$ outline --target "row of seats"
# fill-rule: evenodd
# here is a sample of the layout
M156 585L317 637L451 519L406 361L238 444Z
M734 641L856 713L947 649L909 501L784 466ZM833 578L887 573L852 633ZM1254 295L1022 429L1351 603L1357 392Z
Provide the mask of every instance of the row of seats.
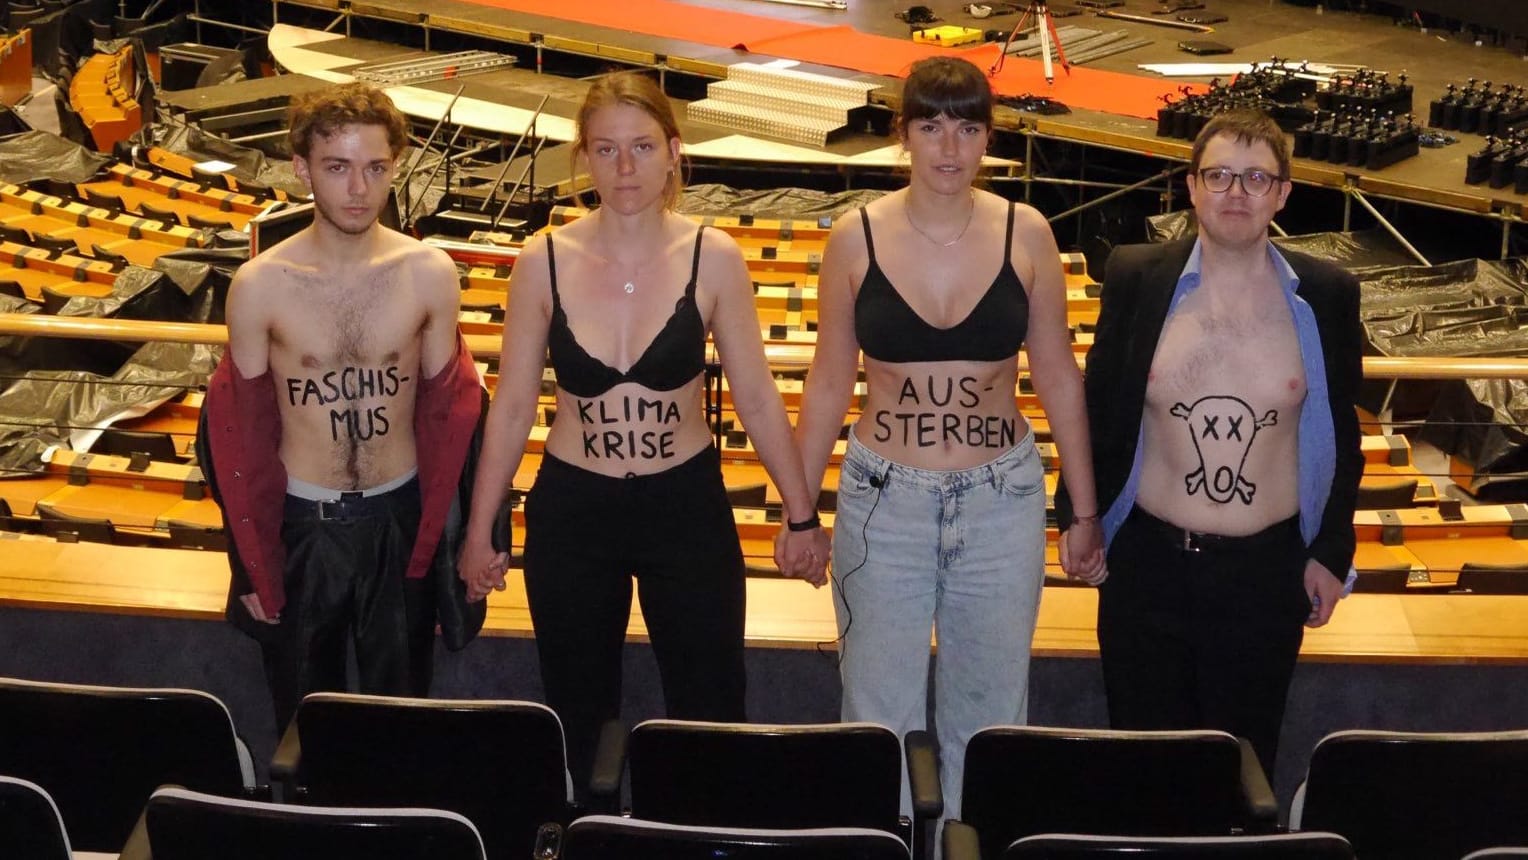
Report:
M230 799L167 786L154 792L119 860L198 860L213 855L225 860L264 860L275 856L292 860L485 860L489 856L479 832L469 819L449 811L425 808L305 808ZM532 855L539 860L713 860L909 860L908 846L890 834L867 828L766 829L677 825L618 816L580 816L565 829L543 828ZM1044 834L1017 840L1000 856L1006 860L1088 860L1094 858L1241 860L1354 860L1352 844L1331 832L1256 836L1163 838ZM11 845L40 860L69 860L69 843L43 789L32 783L0 776L0 816L6 807L30 815L11 830ZM1464 860L1502 860L1528 857L1528 848L1492 848L1470 853ZM945 856L953 860L975 858L970 841L947 840Z
M597 812L614 809L623 773L629 781L629 812L634 818L686 826L778 829L856 827L882 831L921 857L930 825L944 817L961 823L944 828L948 858L974 846L979 858L1001 858L1016 841L1051 832L1164 837L1222 837L1273 833L1277 811L1271 790L1247 744L1221 732L1121 732L998 726L977 734L967 750L963 809L943 810L930 737L915 731L902 741L884 727L862 724L787 726L715 724L654 720L631 729L607 726L588 802ZM316 693L304 700L270 767L284 801L308 806L427 807L451 810L476 826L489 857L519 858L588 810L573 801L557 716L539 703L420 700ZM164 783L228 798L266 802L272 792L258 785L226 710L214 697L192 691L89 687L0 679L0 773L37 783L53 797L76 850L117 851L127 842L152 791ZM1338 833L1364 858L1452 858L1495 845L1528 845L1528 731L1461 734L1338 732L1319 742L1289 818L1292 829ZM914 817L900 816L899 793L904 766L912 786Z
M120 142L137 132L143 125L142 107L136 98L138 85L132 44L127 44L112 54L98 53L88 58L72 77L69 89L70 105L83 121L97 150L108 153Z

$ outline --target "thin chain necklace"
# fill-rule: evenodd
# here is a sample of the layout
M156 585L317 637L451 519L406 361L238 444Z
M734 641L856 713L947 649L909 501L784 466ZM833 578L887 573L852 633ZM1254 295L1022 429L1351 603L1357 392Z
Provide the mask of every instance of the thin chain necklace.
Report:
M951 247L960 241L973 221L975 202L973 189L970 193L970 203L966 219L958 234L954 238L944 242L935 239L914 221L909 207L904 200L904 214L907 221L912 228L930 242L941 247Z
M600 243L601 247L606 253L598 257L608 266L612 267L619 266L623 268L631 266L630 273L621 288L627 296L633 294L636 288L635 281L639 279L641 270L654 260L657 255L656 251L652 252L635 264L625 263L619 260L615 255L610 253L608 244L602 239Z

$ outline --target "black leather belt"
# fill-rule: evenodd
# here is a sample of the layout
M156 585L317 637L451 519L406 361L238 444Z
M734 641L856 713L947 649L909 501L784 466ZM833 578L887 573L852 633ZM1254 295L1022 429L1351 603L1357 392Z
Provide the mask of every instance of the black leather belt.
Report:
M375 516L390 510L395 501L392 497L398 492L409 488L418 482L416 477L408 482L388 492L366 495L359 491L341 493L337 500L311 500L288 494L285 498L284 518L294 520L318 520L323 521L365 518Z
M1137 506L1132 508L1127 520L1159 536L1167 542L1186 552L1219 551L1251 551L1286 543L1292 538L1299 539L1299 518L1298 514L1253 534L1232 536L1192 531L1165 521Z

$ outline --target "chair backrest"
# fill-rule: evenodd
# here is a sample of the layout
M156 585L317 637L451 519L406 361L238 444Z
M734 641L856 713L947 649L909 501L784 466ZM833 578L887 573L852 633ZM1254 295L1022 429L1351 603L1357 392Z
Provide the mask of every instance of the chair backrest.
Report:
M909 848L899 838L880 829L851 827L777 830L680 825L611 816L589 816L575 820L564 835L562 860L714 860L719 857L728 860L909 860Z
M1003 855L1003 860L1093 860L1112 858L1129 858L1133 860L1191 860L1198 857L1207 860L1354 860L1353 847L1339 835L1327 833L1302 833L1252 836L1191 837L1132 837L1065 834L1044 834L1024 838L1013 843Z
M1360 857L1415 858L1460 857L1472 851L1494 846L1528 844L1528 731L1473 733L1432 733L1345 731L1325 736L1313 750L1305 784L1297 792L1290 818L1291 829L1332 831L1347 837Z
M164 788L154 792L143 813L144 829L152 860L271 860L422 860L484 860L483 844L472 824L460 815L442 810L410 808L324 808L284 805L214 796L175 788ZM137 860L136 851L125 851L122 860Z
M1014 840L1039 833L1122 834L1146 836L1226 835L1244 822L1241 786L1242 752L1236 737L1215 731L1136 732L1007 726L984 729L972 737L967 747L960 819L979 832L982 857L995 858Z
M254 787L253 766L236 735L227 707L212 695L192 690L103 687L0 679L0 709L5 730L0 731L0 772L40 784L56 800L75 850L118 852L152 791L161 784L172 783L232 796Z
M904 835L908 834L900 820L901 746L896 734L884 726L862 723L810 725L763 725L654 720L638 724L631 733L628 749L631 811L635 817L678 824L771 828L866 827Z
M1457 591L1478 594L1519 595L1528 594L1528 567L1517 566L1507 567L1466 562L1461 567L1455 589Z
M539 825L548 822L566 823L572 815L561 722L547 706L528 702L480 700L461 701L414 699L330 693L309 694L300 705L292 726L302 746L295 784L310 803L367 806L424 806L455 811L475 823L491 857L529 857Z
M46 502L38 502L35 508L39 521L40 531L63 541L78 541L82 540L100 543L113 544L117 542L117 534L111 520L78 516L58 511Z
M6 856L31 860L71 860L71 849L59 811L46 791L34 782L9 776L0 776L0 842Z

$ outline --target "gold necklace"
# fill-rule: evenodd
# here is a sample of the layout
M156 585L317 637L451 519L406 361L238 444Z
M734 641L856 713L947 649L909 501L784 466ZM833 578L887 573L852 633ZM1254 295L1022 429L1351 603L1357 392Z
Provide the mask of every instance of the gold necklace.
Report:
M973 220L975 203L974 196L974 189L970 193L970 204L965 222L957 235L952 239L946 242L941 242L935 239L918 225L913 219L908 205L904 202L904 215L909 225L918 233L930 242L941 247L949 248L959 242L967 231Z

